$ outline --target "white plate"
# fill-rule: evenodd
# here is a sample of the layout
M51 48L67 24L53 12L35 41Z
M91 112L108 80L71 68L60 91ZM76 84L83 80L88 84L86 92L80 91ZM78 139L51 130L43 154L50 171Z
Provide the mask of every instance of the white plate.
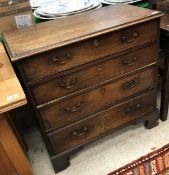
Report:
M111 5L119 3L127 4L131 4L142 1L143 0L130 0L123 2L116 2L118 1L113 2L109 2L105 0L101 0L101 2L102 4Z
M31 8L34 9L35 9L46 3L51 3L49 2L53 1L53 2L57 0L28 0L30 1Z
M36 9L33 13L34 16L40 19L47 20L51 20L56 19L63 18L67 16L71 16L70 15L56 16L51 16L53 15L49 16L50 15L46 16L46 14L43 14L41 15L36 12ZM94 8L91 9L97 9L102 7L102 5L100 4ZM80 13L85 11L79 11L81 12L77 12ZM91 10L90 8L89 10ZM87 9L86 11L88 11ZM72 13L71 15L73 15Z
M68 13L63 13L62 15L64 16L71 15L79 13L86 11L87 11L97 8L99 8L103 5L99 2L101 1L95 0L93 1L95 1L92 6L88 7L88 8L77 11L72 12Z
M67 13L57 14L53 14L45 13L39 10L41 8L36 9L36 14L39 14L40 16L51 17L58 17L71 15L79 13L93 9L101 6L101 5L100 1L96 1L93 5L87 8L80 10L75 11L73 12Z
M60 16L62 14L71 13L77 11L78 11L89 8L90 7L93 5L93 0L66 0L62 1L59 5L58 1L54 2L51 3L47 5L47 4L44 5L38 8L38 12L49 14L54 14Z
M129 1L131 0L104 0L105 2L112 3L124 3Z
M40 19L47 20L51 20L59 18L64 18L62 17L48 17L42 16L36 13L36 11L34 11L33 14L34 16Z
M110 3L106 1L102 0L99 1L103 4L110 5L117 4L115 3Z
M137 2L141 2L143 0L132 0L134 1L129 1L128 4L132 4Z

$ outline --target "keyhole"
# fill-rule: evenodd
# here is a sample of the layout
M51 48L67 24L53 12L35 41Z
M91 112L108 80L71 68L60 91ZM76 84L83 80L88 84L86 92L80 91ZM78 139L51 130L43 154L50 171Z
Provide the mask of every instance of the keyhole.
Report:
M101 71L102 70L102 66L100 65L98 65L97 68L98 71Z
M98 47L100 42L98 42L100 41L96 39L93 41L94 47Z

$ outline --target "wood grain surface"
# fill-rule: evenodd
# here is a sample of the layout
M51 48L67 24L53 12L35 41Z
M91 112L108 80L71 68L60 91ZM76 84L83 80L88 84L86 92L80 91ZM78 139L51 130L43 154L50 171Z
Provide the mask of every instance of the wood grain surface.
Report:
M2 113L19 106L21 106L27 103L26 98L19 81L16 76L9 59L3 46L1 42L0 44L0 113Z
M46 130L54 129L55 128L59 128L72 123L92 114L93 114L113 105L118 103L119 101L145 90L150 90L154 88L155 86L155 67L152 68L145 71L142 71L136 74L115 82L109 84L84 94L80 95L68 100L66 100L57 104L52 104L48 107L43 107L45 108L40 110L40 111L42 119L43 119ZM124 87L126 84L128 87Z
M35 99L37 105L39 105L55 99L72 93L74 92L75 93L80 90L90 87L111 79L128 72L134 71L140 68L150 66L148 65L156 64L157 60L157 53L153 51L156 49L157 45L153 45L145 48L145 47L126 54L119 57L112 58L112 56L110 56L108 60L104 61L100 58L100 62L79 71L75 72L71 74L68 73L67 75L55 78L52 78L51 80L44 83L41 83L32 87L31 91ZM144 56L147 55L149 56Z
M150 92L148 93L113 107L94 115L89 118L83 120L68 126L64 128L50 134L48 134L50 142L54 145L53 148L56 154L60 153L60 152L64 151L84 142L87 142L97 136L110 130L120 126L137 118L153 111L156 107L156 93Z
M69 46L58 49L34 56L30 58L24 59L22 62L23 69L26 76L28 82L34 81L48 76L54 74L85 64L103 57L115 54L131 48L140 46L149 43L151 44L157 42L157 21L152 21L150 22L144 23L140 25L132 26L134 27L129 27L125 29L111 33L97 37L93 39L89 39L82 42L77 42L79 43L69 45ZM146 27L146 32L144 31Z
M40 24L34 25L28 28L23 29L10 32L6 32L2 35L4 35L5 42L10 55L12 61L16 61L20 59L56 48L80 41L85 39L121 29L125 27L129 27L129 26L153 19L162 16L162 12L148 10L137 7L121 4L117 4L119 5L114 5L105 7L87 12L75 15L70 16L65 18L51 21Z

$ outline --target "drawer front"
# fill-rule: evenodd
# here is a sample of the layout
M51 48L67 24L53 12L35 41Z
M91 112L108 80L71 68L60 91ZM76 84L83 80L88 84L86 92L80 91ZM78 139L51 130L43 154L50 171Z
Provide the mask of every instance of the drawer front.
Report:
M56 73L75 67L79 65L87 63L95 60L99 58L107 56L118 52L144 44L156 41L157 37L157 25L155 21L150 21L152 22L148 22L134 26L115 32L101 36L78 43L77 43L58 49L42 54L26 59L21 62L24 71L28 82L36 80Z
M57 131L49 134L48 136L51 144L53 148L55 154L57 154L79 145L85 143L102 134L125 124L138 118L146 114L150 113L154 111L156 107L156 93L154 92L150 92L135 98L113 107L99 113L91 117L76 123L63 129Z
M50 81L40 84L37 85L31 88L34 98L35 96L36 104L39 105L47 102L63 96L77 91L99 83L113 78L124 73L135 70L142 67L156 62L157 58L157 54L155 51L157 46L155 45L154 45L149 47L140 49L128 54L102 62L99 62L99 63L95 65L79 71L59 78L54 79Z
M147 89L151 89L155 87L155 74L156 70L154 66L153 68L137 73L136 74L117 81L100 88L94 90L65 101L61 102L57 104L53 104L47 107L40 110L40 112L42 119L43 119L46 130L50 130L50 129L62 127L69 124L79 120L89 115L93 114L111 106L126 97L128 97L141 91Z
M103 113L104 119L104 131L108 131L114 128L116 128L136 119L146 114L153 112L156 108L157 96L155 91L153 92L149 92L140 96L130 100L114 107L109 110L108 110Z
M55 154L57 154L69 149L70 148L86 141L87 140L91 139L103 133L103 129L104 123L101 118L91 118L93 119L88 119L82 122L77 123L79 124L74 124L74 125L60 131L61 132L52 133L48 135L49 140L54 150Z

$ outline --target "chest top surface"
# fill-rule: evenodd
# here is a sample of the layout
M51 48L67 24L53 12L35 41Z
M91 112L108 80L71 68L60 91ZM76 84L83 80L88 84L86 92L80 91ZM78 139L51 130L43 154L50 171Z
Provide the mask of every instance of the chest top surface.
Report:
M158 18L162 16L162 12L154 11L147 9L143 9L138 7L127 5L121 4L113 5L94 10L79 14L39 24L23 29L7 32L3 33L4 37L6 46L12 61L16 61L20 59L53 49L57 48L93 37L110 32L111 32L146 21L153 19Z

